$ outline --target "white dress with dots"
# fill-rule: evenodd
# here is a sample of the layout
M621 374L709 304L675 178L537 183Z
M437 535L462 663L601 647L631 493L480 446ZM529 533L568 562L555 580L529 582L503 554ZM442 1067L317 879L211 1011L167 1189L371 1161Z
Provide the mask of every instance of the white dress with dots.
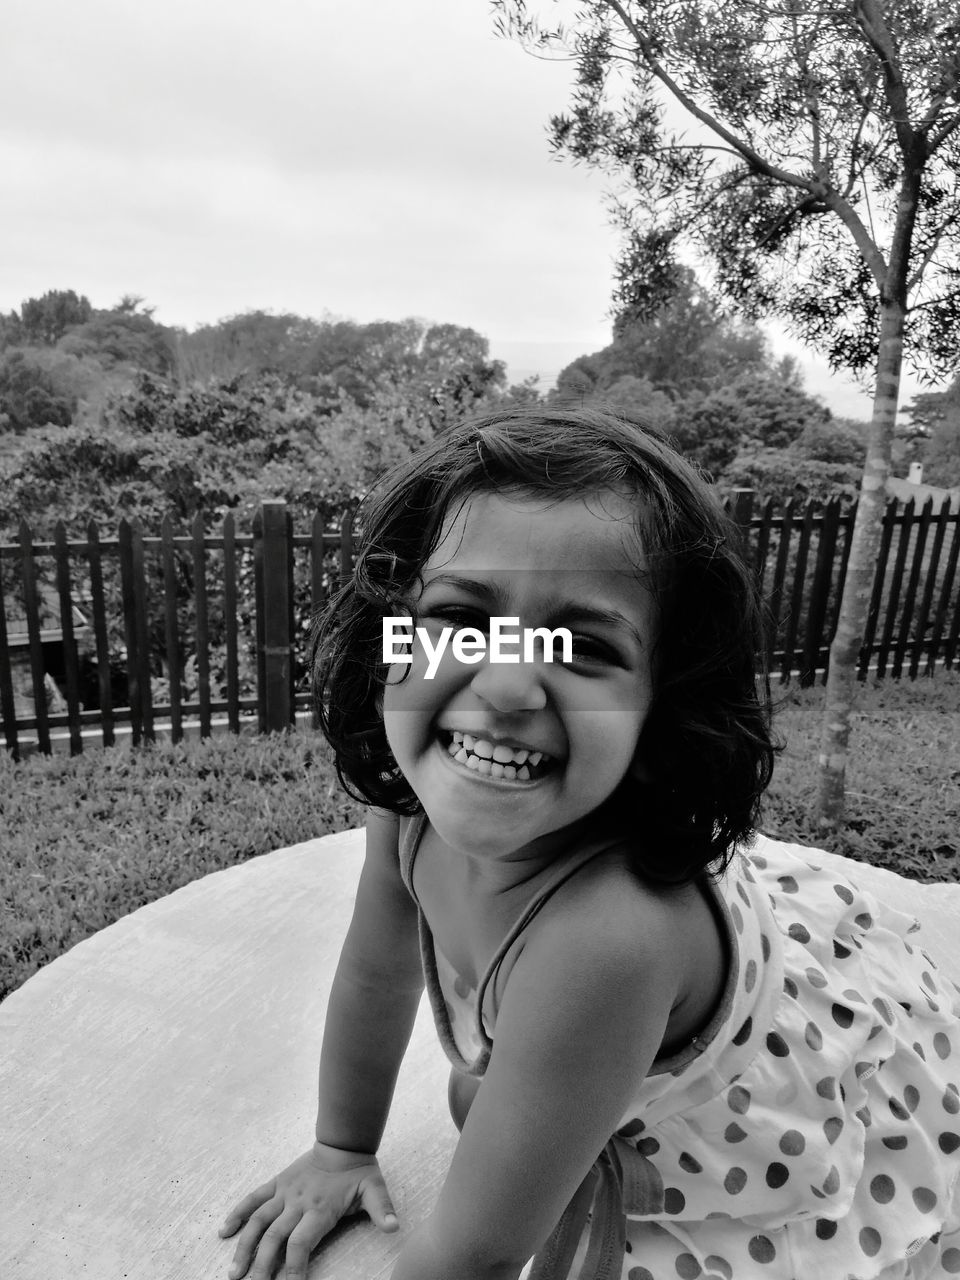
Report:
M731 960L724 997L708 1027L680 1054L656 1059L617 1129L555 1231L523 1276L536 1280L943 1280L960 1272L960 992L923 951L917 923L817 863L817 850L763 840L763 853L738 854L712 889L718 916L727 931ZM440 1038L454 1067L481 1075L489 1059L499 997L524 928L558 885L595 853L591 851L547 886L507 936L475 990L468 989L436 950L421 912L420 929L425 975ZM401 866L409 890L423 817L402 823Z

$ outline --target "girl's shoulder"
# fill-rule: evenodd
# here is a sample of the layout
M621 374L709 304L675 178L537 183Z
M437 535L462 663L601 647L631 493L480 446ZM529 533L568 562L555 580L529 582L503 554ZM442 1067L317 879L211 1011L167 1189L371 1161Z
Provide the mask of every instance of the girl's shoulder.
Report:
M631 852L627 844L616 844L591 859L560 885L531 923L531 935L536 934L544 948L576 946L584 960L616 960L627 970L649 979L653 972L675 973L687 970L692 937L718 928L702 889L696 884L673 886L651 884L638 875L632 863Z

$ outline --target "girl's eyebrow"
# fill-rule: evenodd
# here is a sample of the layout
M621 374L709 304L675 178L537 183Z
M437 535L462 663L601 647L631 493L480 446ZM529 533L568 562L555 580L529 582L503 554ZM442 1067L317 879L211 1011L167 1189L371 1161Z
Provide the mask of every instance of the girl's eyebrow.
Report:
M545 598L543 602L547 617L546 625L557 626L567 622L586 622L626 631L640 648L646 648L644 637L634 621L617 609L588 604L557 596ZM424 590L435 585L451 586L474 597L491 611L500 601L499 592L485 580L441 573L424 582Z

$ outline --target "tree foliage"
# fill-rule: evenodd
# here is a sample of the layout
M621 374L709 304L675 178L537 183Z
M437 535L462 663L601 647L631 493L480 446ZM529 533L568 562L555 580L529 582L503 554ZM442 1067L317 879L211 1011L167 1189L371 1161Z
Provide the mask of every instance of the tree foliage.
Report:
M960 487L960 374L947 391L938 395L935 406L930 406L929 437L922 455L925 482L941 487Z
M345 395L361 407L368 407L384 387L408 387L420 394L428 392L440 399L446 396L465 404L506 386L504 363L490 359L488 341L474 330L453 324L431 324L412 318L363 324L343 319L314 320L291 314L276 315L254 310L177 336L180 376L189 381L227 380L270 372L322 401L333 413Z
M675 287L686 246L713 265L717 287L748 316L784 315L798 335L824 351L834 367L870 372L877 358L881 291L894 285L888 270L903 247L911 259L899 292L907 309L906 347L921 373L947 377L955 369L960 306L960 269L956 266L960 208L956 177L960 161L960 23L953 3L858 0L844 6L809 0L789 3L650 0L642 4L600 0L581 6L571 24L540 22L522 0L497 0L498 30L541 51L573 52L577 75L571 109L551 119L550 134L554 150L623 178L613 209L624 234L615 299L620 316L645 315ZM671 97L685 109L693 134L671 127L664 103ZM897 243L898 204L912 200L913 212Z
M708 391L745 370L765 368L771 360L765 336L755 326L740 324L725 314L717 301L701 284L692 270L680 267L675 274L670 293L642 315L621 315L615 323L612 343L596 353L579 357L558 374L556 393L558 397L605 393L622 377L642 378L674 400L696 391Z
M92 314L91 304L85 296L78 296L74 290L51 290L38 298L32 297L23 302L19 311L0 318L0 349L8 345L53 346L73 327L87 322Z

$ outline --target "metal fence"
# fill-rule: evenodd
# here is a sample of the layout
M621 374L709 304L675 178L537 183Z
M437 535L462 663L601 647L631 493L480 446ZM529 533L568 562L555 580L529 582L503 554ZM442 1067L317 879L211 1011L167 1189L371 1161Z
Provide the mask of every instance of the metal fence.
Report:
M215 730L268 732L289 727L310 708L307 652L310 614L352 569L354 520L349 510L333 528L316 516L308 533L295 533L290 510L281 502L263 502L248 534L238 533L230 514L215 535L206 532L200 515L184 533L167 517L157 535L144 534L135 523L121 521L116 538L104 537L92 522L84 539L70 539L58 524L53 542L37 541L24 523L15 542L0 545L0 726L8 750L67 748L76 754L87 741L110 746L122 732L136 742L164 733L179 741L190 724L204 737ZM838 501L756 505L751 491L736 491L730 503L768 606L767 659L773 675L807 685L824 678L856 513ZM921 507L889 501L858 673L914 677L957 662L960 625L960 514L929 500Z

